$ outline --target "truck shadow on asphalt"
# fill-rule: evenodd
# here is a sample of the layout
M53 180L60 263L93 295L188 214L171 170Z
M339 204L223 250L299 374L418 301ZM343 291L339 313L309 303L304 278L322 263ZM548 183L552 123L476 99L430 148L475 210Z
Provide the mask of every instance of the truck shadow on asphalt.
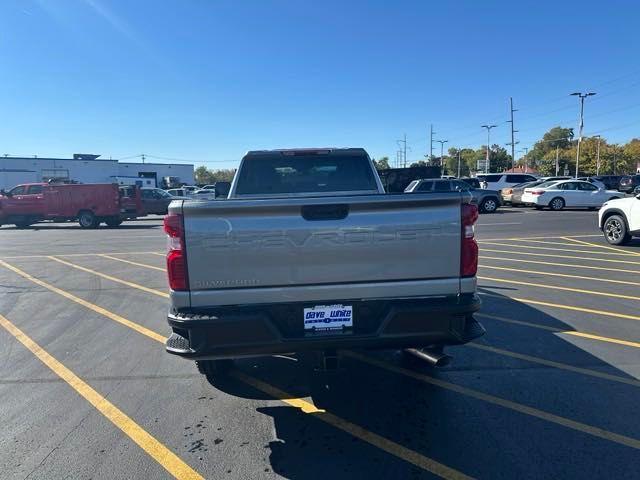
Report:
M336 375L310 373L304 361L286 356L239 360L236 365L237 370L285 392L288 398L311 398L316 407L332 414L330 419L322 419L326 413L306 413L287 405L268 405L257 408L258 413L272 417L277 438L264 445L270 452L269 461L274 472L291 479L362 478L433 478L430 474L408 462L406 451L393 447L394 455L370 444L379 436L469 475L487 478L630 478L640 474L636 450L464 393L472 390L635 438L640 420L640 384L633 384L636 379L588 352L595 345L581 342L579 347L554 332L574 329L556 317L498 294L491 288L491 296L484 296L482 314L543 326L549 330L478 316L488 333L477 342L481 347L461 346L447 350L454 358L451 365L437 370L398 351L356 352L357 357L347 354L342 359L343 371ZM482 346L513 352L628 379L632 384L610 380L540 364L486 350ZM212 386L229 394L249 399L270 400L274 398L231 376L227 378L209 380ZM359 427L361 434L353 435L334 425L336 416L342 422ZM609 358L624 365L618 346Z

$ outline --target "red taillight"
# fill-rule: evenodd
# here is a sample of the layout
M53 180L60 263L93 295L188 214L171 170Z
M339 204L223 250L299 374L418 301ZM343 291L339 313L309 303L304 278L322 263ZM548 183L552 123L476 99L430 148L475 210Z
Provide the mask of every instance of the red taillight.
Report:
M535 195L540 195L545 193L545 191L543 190L532 190L534 191L529 191L530 194Z
M511 189L505 189L504 192L504 194L509 195L507 194L512 194L513 190Z
M478 208L476 204L463 204L462 208L461 223L462 227L461 246L460 273L462 277L472 277L476 275L478 262L478 246L474 237L474 225L478 218Z
M189 289L186 261L186 254L184 238L184 234L183 215L170 213L164 217L164 230L168 236L167 269L169 284L170 288L175 291L183 291Z

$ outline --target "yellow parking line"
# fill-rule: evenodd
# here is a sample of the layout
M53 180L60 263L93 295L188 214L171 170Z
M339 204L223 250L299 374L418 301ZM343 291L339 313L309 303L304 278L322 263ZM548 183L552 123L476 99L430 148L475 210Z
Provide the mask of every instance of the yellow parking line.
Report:
M623 260L607 259L588 257L575 256L562 254L551 254L528 252L510 251L491 249L481 247L479 252L488 252L515 255L535 256L546 257L561 258L565 259L569 258L574 259L578 259L584 261L594 261L612 263L623 264L627 265L630 263L629 260Z
M608 374L594 370L578 367L563 363L544 359L539 357L532 356L473 342L466 344L466 346L522 360L529 362L577 373L585 375L631 385L636 387L640 387L640 381L616 375Z
M610 279L593 277L559 273L551 272L544 272L532 270L503 267L484 265L480 265L480 268L500 270L514 272L537 274L545 276L554 276L568 278L578 279L602 282L621 284L625 285L640 286L640 282L634 282ZM519 279L515 282L521 283Z
M619 253L621 252L614 253L598 251L588 250L580 250L560 248L544 247L520 244L516 243L509 244L505 243L495 242L489 242L485 241L484 244L514 248L518 248L540 250L567 252L587 254L597 254L601 255L622 256L635 256L634 254L626 253ZM503 252L506 253L512 253L510 252Z
M478 280L486 280L495 282L529 286L539 288L556 290L567 291L571 292L591 295L625 299L630 300L640 300L640 297L613 293L601 292L590 290L580 289L555 285L541 284L530 282L525 282L519 279L503 279L491 277L477 276ZM488 287L483 285L486 289Z
M256 389L289 405L299 409L330 425L374 446L392 455L402 459L420 468L446 479L466 479L471 478L460 472L386 438L376 434L331 413L318 409L311 403L299 398L293 398L289 394L258 379L249 376L239 371L233 371L233 376Z
M495 260L509 262L516 262L537 264L544 265L567 267L597 270L601 270L611 272L612 268L583 265L571 264L553 262L541 261L522 259L506 258L480 255L479 258L482 259ZM638 274L640 274L640 270L632 270L615 267L615 272ZM482 267L487 265L481 265Z
M526 239L521 239L517 241L524 244L525 243L532 243L550 245L559 245L576 247L581 246L581 245L574 243L567 242L549 241L542 240Z
M555 239L562 238L559 236L535 236L529 237L524 238L520 237L500 238L479 239L479 241L518 241L520 240L525 241L531 239ZM584 235L573 235L570 237L575 238L601 237L601 235L588 234Z
M545 306L555 308L581 312L586 313L603 316L619 318L640 321L640 316L637 316L602 310L597 310L583 307L579 307L568 305L564 305L518 297L507 297L491 293L480 293L483 295L503 299L508 298L506 299L517 301L528 304Z
M54 256L47 256L47 258L71 267L106 279L118 283L153 294L166 298L169 298L169 294L165 292L147 287L99 272L61 259Z
M540 324L513 319L499 316L480 313L476 313L474 316L491 319L507 323L529 327L553 332L562 335L570 335L589 339L599 341L621 345L636 348L640 348L640 343L588 333L568 330L563 330L558 328Z
M40 255L26 255L4 256L0 257L3 259L25 259L34 258L34 259L46 257L50 255L38 254ZM142 254L157 254L157 252L145 251L130 251L128 252L106 252L106 254L111 255L119 255ZM60 257L72 257L93 256L102 255L99 253L76 253L72 254L55 254L55 256Z
M148 337L160 342L165 342L165 337L147 328L118 315L90 302L84 300L72 294L41 280L34 277L20 269L0 259L0 265L8 269L30 281L38 285L64 297L87 308L112 320L130 328Z
M617 252L624 252L631 255L636 256L640 256L640 253L627 250L623 250L613 247L583 241L566 237L562 238L585 246L597 247L602 249L611 250Z
M105 258L125 263L130 264L136 266L143 267L160 271L164 272L167 271L163 268L158 267L146 264L135 262L123 259L109 255L105 254L101 254L98 256Z
M322 413L320 419L365 441L405 461L445 478L454 480L471 478L460 472L378 435L332 414ZM0 264L37 284L62 295L108 318L137 331L152 339L164 344L165 337L107 310L78 298L71 294L38 279L0 260ZM300 409L306 413L319 413L324 412L305 400L298 398L294 398L278 389L247 375L237 372L236 377L259 389L288 404ZM140 285L132 284L132 288L140 288ZM98 275L99 272L90 271Z
M455 384L420 373L390 364L368 356L353 352L344 352L345 355L388 371L394 373L409 377L421 382L429 384L479 400L530 416L599 438L640 450L640 440L586 424L528 406Z
M595 340L627 346L636 348L640 348L640 343L607 337L586 333L575 331L563 331L562 334L570 335L590 339Z
M21 343L52 371L69 385L82 397L126 435L176 479L203 479L203 477L194 470L164 445L108 400L47 352L17 327L0 314L0 325Z

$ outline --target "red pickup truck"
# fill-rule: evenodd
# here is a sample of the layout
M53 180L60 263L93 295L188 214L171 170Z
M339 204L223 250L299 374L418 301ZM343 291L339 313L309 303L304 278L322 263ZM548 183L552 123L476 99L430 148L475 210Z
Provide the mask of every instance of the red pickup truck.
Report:
M124 188L114 184L59 184L32 183L19 185L6 192L0 190L0 224L14 224L20 229L42 220L64 221L77 220L82 228L97 228L102 221L112 227L120 225L122 221L144 215L139 188L129 186Z

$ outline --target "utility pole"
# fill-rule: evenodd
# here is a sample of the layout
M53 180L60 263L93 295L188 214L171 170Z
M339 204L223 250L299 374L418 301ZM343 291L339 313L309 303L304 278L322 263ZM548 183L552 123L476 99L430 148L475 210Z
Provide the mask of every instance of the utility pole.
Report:
M617 145L614 145L612 146L614 154L613 157L613 174L616 175L617 173Z
M443 154L443 150L444 144L448 142L448 140L436 140L437 142L441 144L441 154L440 158L441 174L443 174L444 169Z
M457 177L460 178L461 174L461 150L462 149L458 148L457 153Z
M592 92L584 93L579 92L575 92L569 95L574 96L578 96L580 101L580 110L579 131L579 135L577 147L576 160L576 165L575 178L579 177L579 165L580 153L583 131L583 124L584 104L584 100L586 97L595 95L596 93Z
M555 175L558 176L559 174L559 144L557 144L556 149L555 169Z
M429 160L430 164L433 163L433 150L434 134L437 132L434 132L433 128L433 124L431 124L430 127L430 149Z
M485 170L485 174L488 174L490 169L490 130L498 125L482 125L481 128L486 128L487 130L487 147L486 151Z
M513 100L510 96L510 120L507 122L511 124L511 142L506 145L511 145L512 163L512 170L515 166L515 145L520 142L515 142L515 133L519 131L514 129L514 114L517 110L513 108Z
M399 147L401 151L402 157L401 165L405 168L406 168L407 153L407 145L406 134L404 134L403 139L404 140L397 140L398 147Z
M145 154L141 154L142 163L144 164L145 162L145 158L146 158Z
M597 139L598 137L597 146L597 152L596 157L597 155L596 162L596 175L599 175L600 173L600 147L601 135L596 135Z
M406 134L405 132L403 141L404 147L403 157L404 161L403 168L406 168L407 166L407 145Z

